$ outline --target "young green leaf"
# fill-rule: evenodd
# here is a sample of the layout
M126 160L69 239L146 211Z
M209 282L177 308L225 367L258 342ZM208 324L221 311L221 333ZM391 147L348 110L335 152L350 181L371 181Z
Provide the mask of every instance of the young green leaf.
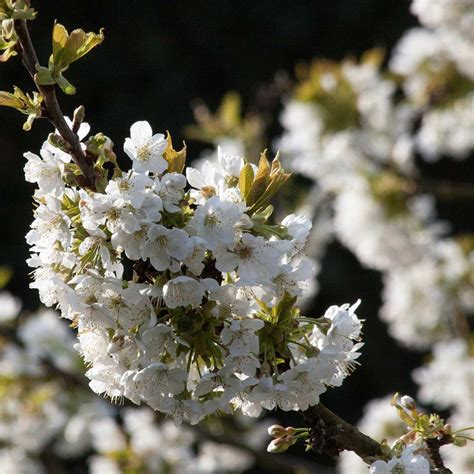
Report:
M28 116L27 120L22 127L25 131L29 131L35 118L40 117L42 112L41 107L43 97L35 91L32 97L24 92L15 85L13 94L8 92L0 91L0 106L4 106L13 108Z
M254 172L252 166L247 162L242 169L240 173L239 180L239 189L245 201L251 188L254 178Z

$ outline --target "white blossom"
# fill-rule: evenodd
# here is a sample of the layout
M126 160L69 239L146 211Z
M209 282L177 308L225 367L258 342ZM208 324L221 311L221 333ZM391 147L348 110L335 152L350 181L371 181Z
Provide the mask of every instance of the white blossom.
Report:
M160 174L167 168L167 163L163 156L167 143L163 134L157 134L153 135L152 129L149 123L145 121L139 121L132 125L130 131L130 138L126 138L124 146L124 150L128 156L133 160L133 169L138 173L150 172Z

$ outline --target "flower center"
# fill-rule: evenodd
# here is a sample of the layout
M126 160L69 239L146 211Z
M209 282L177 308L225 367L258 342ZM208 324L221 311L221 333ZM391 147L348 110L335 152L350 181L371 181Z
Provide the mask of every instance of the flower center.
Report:
M129 190L131 187L130 183L128 181L122 180L120 182L119 180L118 186L121 192L125 192Z
M214 187L212 186L203 186L201 189L201 195L206 199L216 195L216 191Z
M252 256L253 252L253 250L251 247L245 246L241 246L236 249L236 253L238 254L241 259L248 259Z
M144 162L148 161L151 155L151 151L148 145L144 145L137 150L137 157L140 161Z
M215 227L218 223L219 225L220 221L218 217L214 214L207 214L205 218L205 222L204 222L207 227Z
M109 221L115 221L119 219L120 217L120 213L118 209L114 208L112 208L107 212L106 217Z
M167 236L162 235L157 238L157 244L161 247L166 247L168 244L168 240Z

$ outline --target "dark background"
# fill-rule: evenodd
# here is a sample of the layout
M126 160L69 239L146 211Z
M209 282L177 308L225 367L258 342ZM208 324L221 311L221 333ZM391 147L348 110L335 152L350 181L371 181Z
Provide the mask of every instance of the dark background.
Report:
M177 144L183 137L183 127L193 121L190 103L200 97L214 109L225 92L232 89L241 93L245 104L251 103L261 85L271 81L278 70L292 72L296 62L319 56L340 59L349 54L358 54L371 47L382 46L389 51L405 30L417 22L409 13L409 0L404 0L222 1L113 1L82 0L70 2L33 2L39 11L38 19L30 24L32 36L42 63L46 63L50 50L50 32L55 18L71 30L77 26L91 32L105 26L106 41L84 59L72 65L66 76L79 89L74 97L59 96L65 112L70 115L75 106L83 103L93 134L103 130L115 143L119 153L130 126L136 120L148 119L156 131L171 130ZM359 314L366 319L362 364L341 388L330 390L323 397L323 402L353 423L359 418L363 405L371 398L398 391L414 395L415 389L410 379L411 368L419 364L423 355L408 352L387 336L385 327L377 318L382 283L378 273L362 269L350 252L333 243L324 261L320 281L321 291L314 304L314 314L321 314L327 306L363 299ZM24 239L32 218L31 196L34 186L24 182L22 153L28 150L37 152L50 130L49 123L37 121L29 134L20 130L24 117L10 109L0 110L0 265L7 264L14 270L14 277L8 288L23 299L28 308L38 306L38 295L28 289L28 269L24 262L28 252ZM0 66L0 90L11 90L13 83L29 91L32 86L17 57ZM448 209L450 216L462 227L467 218L461 209ZM201 144L190 142L190 157L199 152ZM298 416L293 416L294 424L301 423Z

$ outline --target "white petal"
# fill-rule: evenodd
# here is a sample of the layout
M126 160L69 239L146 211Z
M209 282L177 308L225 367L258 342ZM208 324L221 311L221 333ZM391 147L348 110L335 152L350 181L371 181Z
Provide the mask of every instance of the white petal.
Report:
M130 129L130 134L131 138L135 144L140 145L144 144L151 138L153 134L152 129L150 125L147 121L138 121L133 124Z

